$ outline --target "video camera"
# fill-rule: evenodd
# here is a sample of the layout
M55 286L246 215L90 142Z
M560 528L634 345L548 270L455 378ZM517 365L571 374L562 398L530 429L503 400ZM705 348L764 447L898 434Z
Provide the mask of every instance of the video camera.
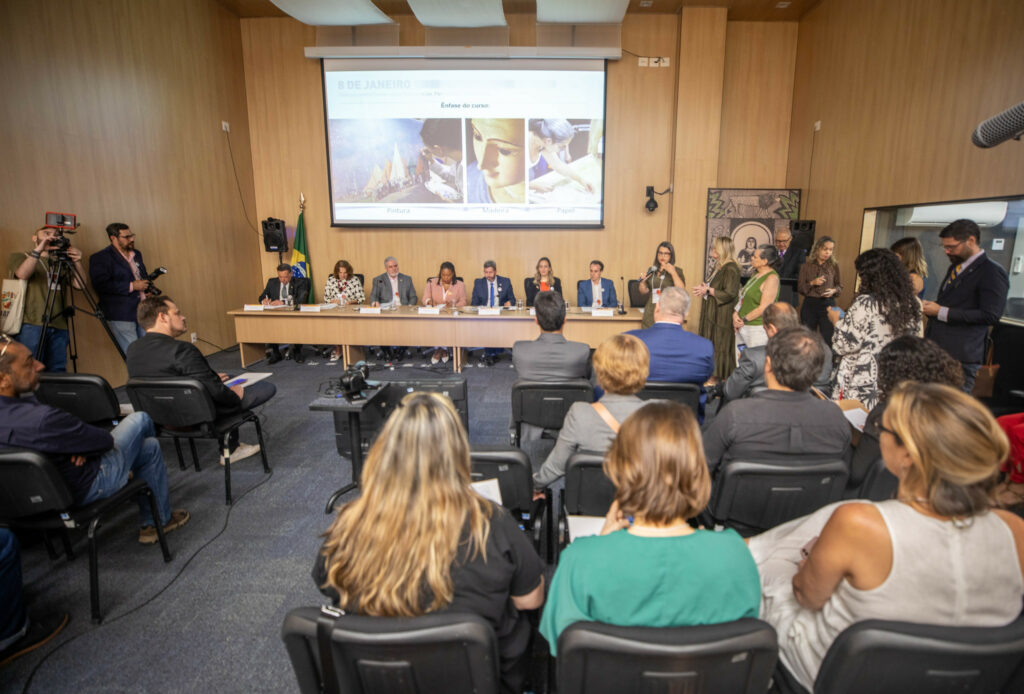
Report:
M339 387L342 395L350 401L359 400L363 398L361 391L367 387L366 379L369 374L369 368L364 362L360 362L351 366L343 372L339 380Z
M46 212L44 228L54 229L56 233L55 236L47 246L47 250L55 255L65 255L68 249L71 245L71 241L64 234L66 233L74 234L79 225L76 220L76 215L68 213L62 213Z

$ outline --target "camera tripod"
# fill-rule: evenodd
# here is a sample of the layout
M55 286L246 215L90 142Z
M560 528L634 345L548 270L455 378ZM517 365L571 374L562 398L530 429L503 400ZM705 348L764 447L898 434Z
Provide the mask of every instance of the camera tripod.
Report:
M66 251L60 250L50 253L47 259L47 280L48 286L43 313L42 331L35 355L36 360L42 361L46 346L53 308L59 295L62 299L63 311L68 323L69 339L69 355L72 365L72 370L77 373L77 342L74 324L74 315L79 310L98 319L123 361L126 357L96 300L88 290L84 278L67 255ZM73 284L76 280L92 311L77 308L74 303Z

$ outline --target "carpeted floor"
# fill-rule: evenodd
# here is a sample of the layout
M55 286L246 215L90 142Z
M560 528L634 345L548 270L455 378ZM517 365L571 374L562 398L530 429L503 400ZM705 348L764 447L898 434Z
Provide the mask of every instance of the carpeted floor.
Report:
M165 565L157 547L137 544L137 511L132 504L110 518L98 532L102 625L92 626L89 615L88 562L84 533L74 534L76 559L51 561L39 540L26 536L22 548L25 591L30 614L70 612L72 622L52 643L0 670L0 693L30 692L284 692L297 690L291 667L279 637L280 626L289 608L323 602L309 575L320 540L331 519L323 513L327 497L350 479L350 462L337 454L332 416L306 409L321 387L341 373L341 366L308 356L305 365L285 361L269 367L262 361L249 370L270 372L279 393L261 410L272 475L264 476L257 455L232 467L233 507L226 507L223 498L223 476L213 441L199 443L202 471L179 470L172 444L164 443L173 508L187 508L193 516L188 525L167 536L174 559ZM488 445L508 443L509 390L516 377L508 353L493 367L481 367L475 358L467 360L471 443ZM418 359L396 367L401 374L452 373ZM209 357L217 370L239 372L237 350ZM256 442L251 426L242 429L242 441Z

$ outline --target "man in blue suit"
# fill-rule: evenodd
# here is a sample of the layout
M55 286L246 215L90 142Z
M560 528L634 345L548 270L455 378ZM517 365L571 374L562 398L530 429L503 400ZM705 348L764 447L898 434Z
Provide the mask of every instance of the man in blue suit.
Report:
M595 259L591 261L589 268L590 281L584 280L578 283L577 305L581 307L586 306L616 308L618 304L615 288L612 280L601 278L604 267L603 262Z
M682 327L690 305L690 297L684 288L671 287L663 290L654 310L654 324L650 328L630 331L626 333L636 336L644 342L650 354L649 381L704 384L711 375L714 369L713 346L709 340L686 331ZM702 392L698 420L703 421L703 410L706 397Z
M146 333L138 324L136 318L137 307L150 286L141 253L134 248L135 235L125 223L116 222L108 225L106 229L110 243L106 248L90 256L89 263L90 279L97 294L99 306L108 322L122 350L126 351L130 344Z
M513 305L516 300L511 282L508 278L497 275L496 264L494 260L486 260L483 266L484 277L475 279L471 297L471 306L497 307ZM480 360L488 365L492 365L504 349L486 348Z

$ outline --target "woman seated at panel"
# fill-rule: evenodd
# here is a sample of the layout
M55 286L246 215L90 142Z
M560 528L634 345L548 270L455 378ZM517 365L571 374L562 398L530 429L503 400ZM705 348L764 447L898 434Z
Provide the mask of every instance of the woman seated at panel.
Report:
M561 555L539 628L555 655L557 639L564 629L576 621L596 621L618 625L663 627L712 624L759 616L760 586L756 566L742 538L732 529L719 532L695 529L687 522L707 506L711 485L696 418L689 408L675 402L649 402L627 419L604 461L604 471L617 490L600 536L577 538Z
M441 265L437 276L428 279L423 295L422 302L424 306L436 306L454 308L463 308L467 302L465 286L463 280L457 280L454 266L451 262L445 261ZM437 364L439 360L448 363L450 356L449 349L445 347L436 347L431 359L431 364Z
M543 564L509 512L483 498L471 489L469 441L450 399L438 394L420 392L407 395L385 424L366 461L361 480L361 496L345 505L331 526L316 561L312 576L323 593L345 611L374 616L415 616L442 611L475 613L493 625L498 640L503 691L521 693L531 627L521 611L538 609L544 601Z
M998 627L1010 623L1020 614L1024 585L1024 519L1002 510L990 510L998 467L1008 451L1007 439L986 408L956 388L937 384L903 383L892 393L882 419L880 445L886 466L899 480L897 499L877 503L864 501L839 502L750 539L749 545L761 573L763 588L763 618L774 626L779 637L781 671L775 681L795 681L810 691L829 646L844 629L861 620L880 619L953 626ZM801 548L810 550L805 560Z
M524 282L524 286L526 298L526 306L531 307L538 293L542 291L554 291L562 296L562 288L560 279L554 276L550 260L546 257L541 257L536 266L536 274L531 278L526 278Z
M564 477L568 459L575 453L582 450L602 452L608 449L616 435L623 420L645 404L636 394L645 386L649 373L649 353L643 342L635 336L621 334L605 339L595 350L592 361L597 383L605 392L597 403L576 402L572 405L566 415L554 447L534 477L535 488L542 489Z
M338 260L333 271L326 280L324 292L324 302L344 306L348 304L359 304L365 301L364 291L360 279L356 276L350 263L345 260ZM336 344L330 356L330 361L337 361L341 355L341 346Z

